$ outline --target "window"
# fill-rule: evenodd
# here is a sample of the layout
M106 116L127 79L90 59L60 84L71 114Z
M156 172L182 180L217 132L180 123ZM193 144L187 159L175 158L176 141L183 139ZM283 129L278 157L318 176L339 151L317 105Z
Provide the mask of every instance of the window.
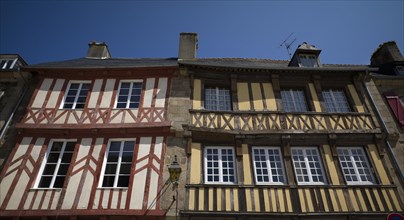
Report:
M13 69L15 65L15 64L17 61L17 59L2 59L4 60L0 60L0 69Z
M231 147L206 147L205 150L205 181L207 183L236 183L235 168L235 162L234 149Z
M82 82L70 82L69 89L66 91L68 91L65 95L65 99L63 105L63 109L83 109L85 105L88 92L89 91L90 83Z
M315 147L293 147L291 148L293 164L298 184L324 184L325 182L324 172L322 167L321 160L318 149Z
M281 96L285 112L304 112L308 111L308 107L307 107L305 94L303 90L291 89L289 90L282 90L281 92Z
M36 188L62 188L64 183L67 172L70 164L76 142L74 141L59 141L55 140L50 143L48 150L46 154L45 159L40 169L40 177L36 184Z
M252 148L255 177L257 183L268 184L285 184L285 174L283 166L281 152L279 147L254 147Z
M317 59L315 55L299 55L300 61L300 66L303 67L318 67Z
M343 90L334 90L330 89L328 90L324 90L322 93L326 107L328 112L338 112L342 113L346 112L350 112L349 104L348 103L347 99Z
M142 88L142 82L126 81L121 81L120 84L119 88L119 92L117 96L116 108L128 108L132 109L137 108L139 107L140 99Z
M104 158L104 164L102 170L102 175L100 179L100 187L128 187L129 183L130 176L135 144L135 140L133 138L132 140L116 141L110 141L108 147L107 152Z
M373 184L374 180L369 163L367 159L364 151L362 147L338 147L337 150L340 163L344 177L348 184Z
M205 109L212 110L231 110L231 105L230 90L226 88L212 87L205 87Z
M396 66L396 67L398 74L399 75L404 76L404 66Z

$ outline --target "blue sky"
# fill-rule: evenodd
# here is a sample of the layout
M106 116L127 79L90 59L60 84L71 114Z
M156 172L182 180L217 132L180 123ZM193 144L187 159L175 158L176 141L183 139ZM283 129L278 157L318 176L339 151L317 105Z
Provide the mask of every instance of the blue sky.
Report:
M299 44L305 41L323 50L320 57L322 63L369 64L372 52L383 42L392 40L396 41L402 53L404 53L404 0L388 1L219 1L68 1L42 1L0 0L0 53L18 53L30 64L84 57L90 41L106 42L113 57L176 57L178 53L179 32L197 32L199 36L199 44L198 57L228 57L289 59L286 49L279 46L286 37L293 32L292 40L297 39L291 47L293 52Z

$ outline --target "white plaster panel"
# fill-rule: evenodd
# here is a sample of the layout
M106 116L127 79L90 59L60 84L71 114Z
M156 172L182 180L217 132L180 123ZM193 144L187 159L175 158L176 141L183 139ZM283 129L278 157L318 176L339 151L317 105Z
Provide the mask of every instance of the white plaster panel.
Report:
M58 99L62 89L63 85L65 81L64 79L57 79L55 85L53 89L46 105L46 108L55 108L57 104Z
M160 164L154 159L153 158L152 164L158 169L160 169Z
M113 190L112 192L113 194L112 196L111 207L109 208L113 209L117 209L118 201L119 194L119 190Z
M82 110L74 110L75 114L76 112L77 118L77 120L73 112L70 113L67 123L70 124L77 124L79 119L80 119L84 111Z
M156 137L155 145L154 150L154 154L158 157L156 158L161 159L162 153L163 143L163 139L164 141L163 137L159 136L160 137Z
M101 108L109 108L111 103L111 99L113 94L115 83L116 80L114 79L107 79L105 88L102 97L100 105Z
M49 91L50 86L53 81L53 79L47 78L45 78L43 82L38 91L37 95L36 95L34 100L32 104L32 108L42 108L42 106L45 100L46 96Z
M131 117L133 116L127 112L126 112L124 120L124 123L135 123L136 121L136 115L137 117L138 112L137 108L136 110L128 110L126 111L131 111L131 112L135 117L135 118Z
M148 202L148 207L152 208L150 209L155 209L156 207L156 203L152 204L157 195L158 179L158 174L152 169L151 171L149 191Z
M6 197L10 187L15 177L17 172L14 172L9 175L3 178L0 183L0 205L2 205L5 198Z
M94 81L94 83L93 88L91 92L91 96L89 97L88 108L96 108L96 106L100 92L103 81L103 79L98 79Z
M145 186L146 180L147 170L145 169L135 175L134 178L132 189L133 189L132 192L130 205L130 209L142 209L142 206L144 198Z
M37 138L37 139L34 146L33 147L33 148L30 155L31 155L32 159L35 161L37 161L40 155L40 153L42 149L42 147L45 141L45 138Z
M51 208L51 210L55 210L57 208L57 204L58 204L60 198L61 192L60 190L56 191L55 192L54 197L52 203L50 210Z
M112 110L111 112L111 116L114 116L114 118L111 117L112 119L111 118L110 123L120 123L122 122L123 112L119 110ZM117 113L118 112L120 113Z
M76 193L77 195L77 191L80 181L82 174L83 176L83 171L80 171L80 172L73 176L71 176L68 182L66 190L66 195L74 195L72 196L65 196L63 201L61 209L71 209L73 205L75 198Z
M27 185L29 180L29 176L24 172L23 171L19 179L19 180L16 185L15 189L12 194L8 204L7 205L6 209L9 210L15 210L17 209L19 205L25 190L22 189L25 189Z
M108 205L109 199L110 190L104 190L103 198L102 203L102 208L104 209L108 209Z
M13 161L14 161L20 157L28 153L27 151L29 147L30 142L31 144L32 137L24 137L21 142L19 146L18 145L18 150L17 150L13 159ZM10 170L10 169L11 168L7 169Z
M45 192L41 190L39 191L38 192L35 198L34 197L34 201L32 209L35 210L39 209L40 202L44 193Z
M81 193L77 208L80 209L87 209L89 203L91 191L94 179L92 175L88 175L91 173L89 172L88 172L84 181L84 182Z
M30 191L32 192L28 192L27 198L25 202L23 210L24 209L29 209L31 202L33 198L34 192Z
M150 137L141 137L140 140L139 144L138 157L137 157L138 159L143 157L147 155L149 155L150 151L151 142L152 138Z
M40 209L47 209L49 204L51 195L52 195L52 191L47 191L45 195L45 196L42 206L41 205Z
M120 207L118 208L122 209L125 209L127 196L127 190L123 190L122 192L121 199Z
M155 78L147 78L145 91L144 95L143 106L144 108L151 107L153 93L155 81Z
M28 124L33 124L36 122L32 119L34 118L29 118L31 119L27 119L29 120L24 123Z
M159 78L157 93L155 105L155 107L163 107L165 106L165 102L167 87L167 78Z
M94 209L98 208L98 204L100 203L99 199L100 201L100 190L96 190L96 191L93 203L93 209Z
M56 124L64 124L67 116L69 114L67 113L64 114L59 118L53 122ZM56 117L57 117L62 114L62 113L66 111L67 110L58 110L56 113Z
M148 164L148 159L145 159L141 161L136 164L136 170L137 170Z

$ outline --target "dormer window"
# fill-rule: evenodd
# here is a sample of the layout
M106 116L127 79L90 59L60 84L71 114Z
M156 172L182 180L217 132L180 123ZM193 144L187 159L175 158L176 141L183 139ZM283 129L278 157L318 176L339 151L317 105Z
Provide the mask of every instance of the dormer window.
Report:
M318 67L317 58L315 55L300 54L299 57L300 63L299 61L299 66L302 67Z
M398 73L398 75L404 76L404 66L396 66L396 69Z

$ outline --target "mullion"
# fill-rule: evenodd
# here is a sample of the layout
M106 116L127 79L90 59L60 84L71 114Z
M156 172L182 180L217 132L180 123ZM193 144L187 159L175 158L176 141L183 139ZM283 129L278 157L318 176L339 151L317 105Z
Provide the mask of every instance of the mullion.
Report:
M67 142L63 142L62 148L61 149L59 153L58 162L57 160L56 166L54 172L52 176L52 178L49 188L53 188L54 184L59 168L61 162L65 147ZM52 147L50 150L50 154L52 151Z
M131 95L132 95L133 82L130 82L129 87L129 88L126 104L126 108L129 108L130 104Z
M79 85L78 90L77 88L77 93L76 93L72 108L73 109L77 108L76 107L78 98L81 91L82 85L82 83L78 83Z

